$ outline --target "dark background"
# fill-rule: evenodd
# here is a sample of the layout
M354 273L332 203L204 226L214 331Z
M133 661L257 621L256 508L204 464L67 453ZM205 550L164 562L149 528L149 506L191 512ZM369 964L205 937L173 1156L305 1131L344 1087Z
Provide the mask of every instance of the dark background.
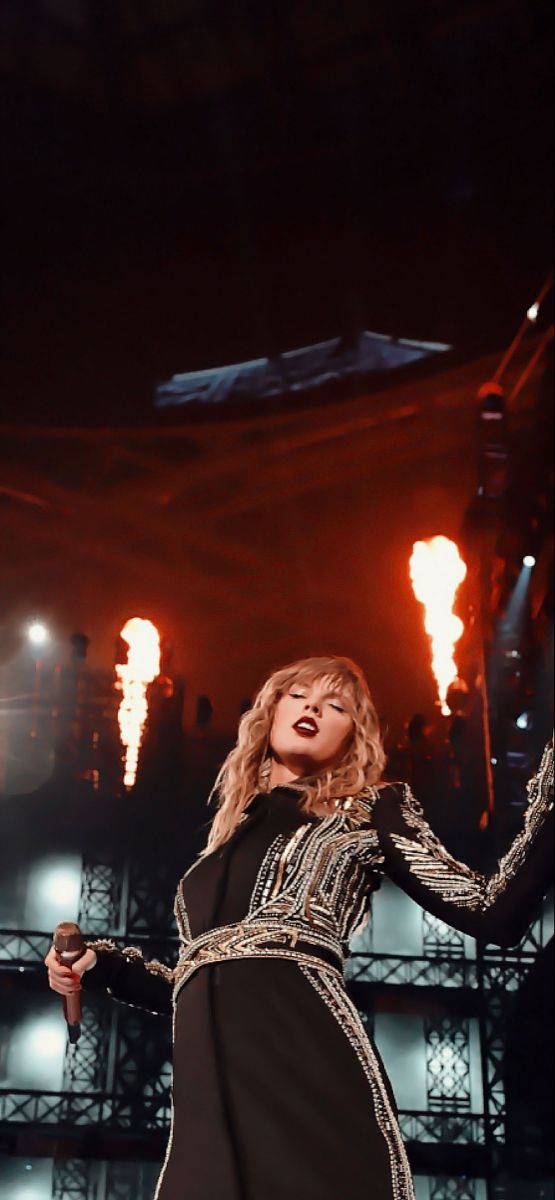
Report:
M546 276L551 254L551 78L552 6L545 0L497 0L403 3L338 0L319 3L255 0L165 0L159 3L5 0L0 6L4 220L3 263L5 326L4 404L6 421L129 422L150 420L154 384L175 372L240 360L367 328L404 336L449 342L466 351L503 346Z

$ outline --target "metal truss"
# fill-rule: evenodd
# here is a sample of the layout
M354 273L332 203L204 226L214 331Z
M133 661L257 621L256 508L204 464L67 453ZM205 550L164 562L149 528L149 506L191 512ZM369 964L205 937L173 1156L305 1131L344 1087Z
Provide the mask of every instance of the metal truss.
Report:
M126 1094L91 1092L72 1093L0 1089L0 1124L9 1122L36 1128L52 1129L54 1133L76 1127L83 1130L101 1123L106 1130L124 1134L131 1130L138 1135L160 1131L164 1133L169 1131L171 1107L168 1086L153 1095L143 1091L135 1094L134 1101ZM399 1116L401 1130L406 1142L445 1143L462 1146L485 1144L485 1119L482 1114L401 1110Z
M87 1003L82 1006L81 1035L77 1043L73 1045L67 1042L65 1055L62 1088L63 1092L89 1092L94 1090L104 1092L111 1089L113 1081L114 1058L113 1051L116 1014L113 1007L102 1003L102 999L90 993L87 997Z
M160 1163L131 1163L112 1161L106 1164L102 1191L99 1196L98 1200L150 1200L154 1193L156 1182L160 1172Z
M68 1158L54 1161L53 1169L52 1200L152 1200L156 1184L160 1171L160 1163L151 1161L141 1162L112 1160L108 1161L97 1161L89 1159Z
M154 856L145 861L134 861L130 867L128 904L126 918L126 927L128 935L133 936L137 933L148 931L151 937L156 934L164 936L171 936L175 930L173 910L177 879L168 868L167 857Z
M422 916L423 946L425 958L434 958L440 955L448 955L449 959L465 957L465 939L463 934L424 910Z
M6 929L0 929L0 969L17 969L21 967L39 967L52 943L52 933L41 931L17 931ZM178 951L178 939L176 935L172 937L154 936L145 931L133 933L133 944L144 950L147 957L155 957L171 965L175 964ZM124 947L129 944L129 936L111 931L109 935L118 946ZM98 932L83 924L85 936L98 937Z
M144 1125L145 1129L157 1128L167 1120L172 1069L171 1061L172 1051L170 1022L162 1023L157 1017L147 1016L138 1010L126 1005L117 1005L117 1029L115 1043L114 1093L117 1097L118 1120L134 1120L141 1114L144 1099L148 1098L148 1116Z
M16 931L8 929L0 929L0 969L18 969L27 966L36 966L43 961L52 943L52 934L41 931Z
M123 857L119 852L105 851L83 858L81 892L78 920L80 927L95 935L104 934L109 930L120 934L126 929L126 914L128 895L128 869Z
M484 1146L486 1141L486 1123L483 1114L450 1112L416 1111L400 1110L399 1115L399 1124L404 1140L408 1143L447 1144L451 1146Z
M436 1112L467 1113L471 1110L469 1024L468 1020L449 1017L442 1017L438 1019L426 1018L424 1022L424 1033L426 1048L426 1066L428 1103L431 1111Z
M101 1125L113 1131L143 1133L155 1130L165 1131L169 1129L170 1113L169 1088L163 1100L158 1096L152 1097L147 1094L137 1093L133 1103L126 1094L105 1093L96 1091L61 1092L14 1089L0 1089L0 1126L9 1124L25 1126L27 1130L41 1128L46 1133L50 1127L56 1136L61 1132L71 1132L77 1127L83 1131Z
M506 1105L504 1079L504 1062L506 1027L511 999L526 976L531 964L531 959L520 960L513 958L491 957L485 953L479 953L477 965L479 984L483 1002L480 1024L482 1071L487 1136L494 1158L494 1146L503 1146L505 1139Z
M78 1159L65 1159L55 1160L53 1164L52 1187L52 1200L100 1200L98 1184L98 1164L90 1159L82 1158Z
M478 984L475 960L461 958L457 953L453 958L443 951L441 956L426 958L419 956L389 956L365 952L354 952L347 963L346 977L351 982L364 982L387 985L476 989Z
M476 1200L476 1181L461 1175L455 1178L450 1178L438 1176L430 1181L430 1200Z

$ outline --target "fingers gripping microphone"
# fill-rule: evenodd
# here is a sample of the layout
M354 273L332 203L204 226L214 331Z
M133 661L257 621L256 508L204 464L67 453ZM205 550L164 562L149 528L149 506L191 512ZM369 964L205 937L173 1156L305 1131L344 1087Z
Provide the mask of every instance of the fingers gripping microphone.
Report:
M71 968L76 961L82 956L86 949L84 940L79 926L71 922L63 922L57 925L53 935L54 949L60 963ZM68 1027L69 1040L72 1045L77 1044L81 1031L81 1009L80 990L63 997L64 1014Z

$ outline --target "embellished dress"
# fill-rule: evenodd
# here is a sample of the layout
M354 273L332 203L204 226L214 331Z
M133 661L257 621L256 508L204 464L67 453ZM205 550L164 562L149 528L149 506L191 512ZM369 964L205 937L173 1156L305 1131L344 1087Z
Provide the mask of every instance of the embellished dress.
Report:
M552 852L553 752L549 747L529 788L530 802L523 827L492 877L487 878L454 859L434 836L409 788L404 783L370 788L324 817L303 812L297 792L283 787L255 797L231 840L190 868L178 886L175 909L182 949L175 969L144 961L137 950L118 951L108 942L90 943L97 951L97 964L83 979L85 990L106 988L117 999L174 1016L172 1123L166 1157L155 1194L156 1200L369 1200L414 1200L412 1180L397 1121L394 1100L379 1056L346 992L342 969L349 940L367 911L369 897L385 874L431 913L471 936L505 945L519 941L550 881Z

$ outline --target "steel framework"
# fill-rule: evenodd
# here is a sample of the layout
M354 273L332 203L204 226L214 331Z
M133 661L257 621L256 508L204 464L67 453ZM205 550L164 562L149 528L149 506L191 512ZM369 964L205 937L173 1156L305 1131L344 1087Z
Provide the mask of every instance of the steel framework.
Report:
M348 985L370 1032L376 991L384 995L394 992L420 997L420 1011L430 1010L424 1021L428 1103L427 1111L401 1111L400 1124L414 1168L434 1176L430 1200L477 1200L472 1177L492 1180L503 1159L505 1128L505 1098L503 1080L504 1033L508 1008L547 936L541 920L534 924L517 950L500 951L488 946L469 947L464 937L430 916L422 914L423 956L380 954L366 947L355 950L348 963ZM119 1163L123 1141L142 1139L142 1155L159 1156L168 1130L170 1114L170 1023L122 1005L107 1005L90 995L83 1016L82 1036L76 1048L67 1047L61 1091L49 1092L7 1088L0 1090L0 1128L8 1136L22 1130L57 1139L63 1134L76 1156L55 1162L53 1200L139 1200L152 1186L155 1163ZM172 885L163 866L144 861L129 868L116 853L105 853L85 860L79 920L88 933L109 933L121 946L131 941L144 949L145 955L173 964L177 955L177 939L169 928L167 893ZM51 939L44 931L0 930L0 970L39 972ZM483 1112L472 1111L470 1080L469 1018L478 1019L484 1101ZM102 1131L108 1161L102 1165L79 1153L90 1131ZM441 1013L437 1011L437 995L441 995Z

